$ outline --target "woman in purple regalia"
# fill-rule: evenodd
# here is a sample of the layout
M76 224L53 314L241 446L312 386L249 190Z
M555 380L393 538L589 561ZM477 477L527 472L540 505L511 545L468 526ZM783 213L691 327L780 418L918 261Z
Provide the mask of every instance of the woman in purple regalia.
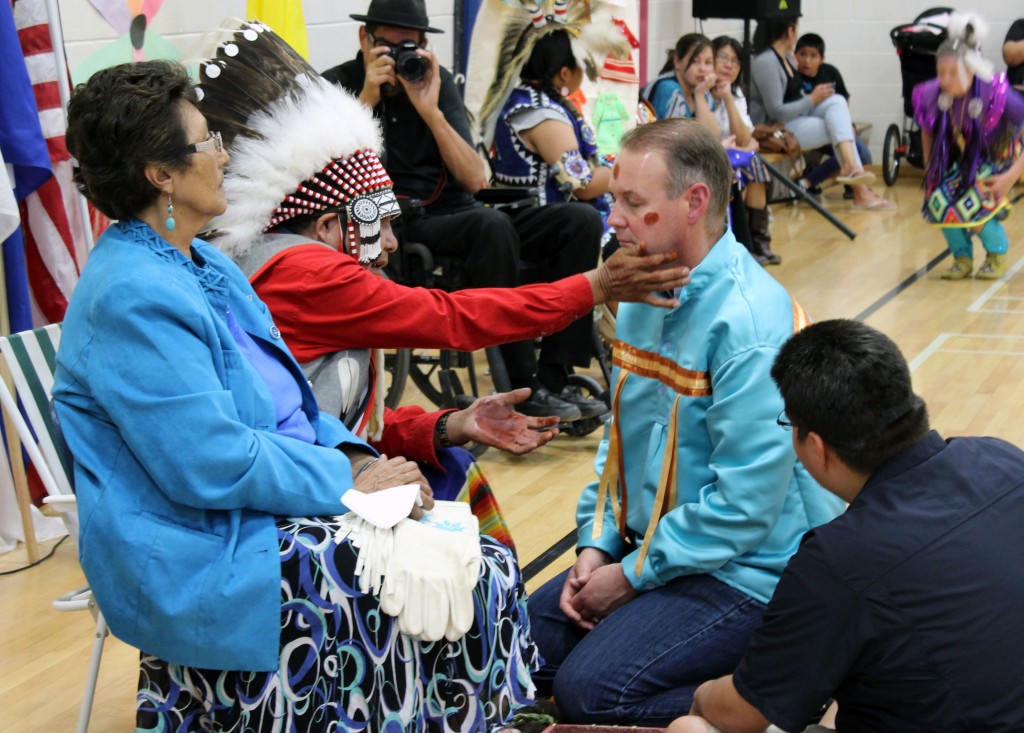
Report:
M953 265L941 274L944 279L964 279L973 273L973 235L977 234L987 254L984 262L974 275L977 279L999 279L1007 270L1008 237L1001 222L1010 206L1008 192L1024 171L1022 128L1024 124L1024 99L1008 84L1005 74L992 75L992 65L980 55L980 44L986 30L980 17L954 13L950 21L948 38L937 53L937 78L916 86L913 95L915 117L922 130L922 143L926 156L925 199L922 211L926 221L940 228L954 257Z

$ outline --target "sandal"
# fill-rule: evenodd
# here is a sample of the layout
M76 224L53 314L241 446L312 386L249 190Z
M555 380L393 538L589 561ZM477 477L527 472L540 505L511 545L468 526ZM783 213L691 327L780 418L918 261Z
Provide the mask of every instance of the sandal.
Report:
M861 170L845 175L840 175L835 178L835 182L846 185L853 185L870 184L876 180L875 174L869 171Z
M878 198L871 202L866 204L853 204L851 209L862 211L888 211L897 210L898 208L897 204L882 198Z

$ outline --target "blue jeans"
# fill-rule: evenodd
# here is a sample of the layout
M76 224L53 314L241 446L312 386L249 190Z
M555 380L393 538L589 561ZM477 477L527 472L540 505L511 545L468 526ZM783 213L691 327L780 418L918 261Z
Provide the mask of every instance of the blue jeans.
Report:
M791 119L785 123L785 127L797 137L803 149L811 150L830 144L834 146L839 143L853 140L855 136L847 100L840 95L833 95L819 104L809 114ZM855 165L861 166L860 157L854 148Z
M552 693L565 721L579 723L601 723L663 727L690 709L695 688L705 681L733 672L764 612L766 605L705 574L681 577L660 588L645 592L599 622L593 631L586 632L573 625L558 608L558 601L568 570L531 594L528 604L532 633L546 664L533 676L540 696Z
M814 168L804 174L803 178L809 181L812 187L822 183L840 172L841 166L840 161L831 145L818 149L828 156ZM854 138L855 147L862 163L867 166L872 160L869 148L858 138Z
M992 218L983 227L978 236L986 252L994 254L1005 254L1008 250L1009 242L1005 229L1000 221ZM954 257L973 258L973 244L971 231L965 228L942 228L942 232Z

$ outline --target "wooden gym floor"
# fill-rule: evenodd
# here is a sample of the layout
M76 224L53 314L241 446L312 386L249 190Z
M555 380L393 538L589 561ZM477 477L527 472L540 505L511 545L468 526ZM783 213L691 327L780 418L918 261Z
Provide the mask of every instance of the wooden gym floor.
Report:
M937 274L949 264L942 235L922 224L920 179L911 169L892 188L874 187L900 206L896 212L858 212L842 199L840 186L825 191L825 206L859 234L851 242L808 207L774 204L774 249L784 257L783 265L768 270L789 290L814 319L860 318L890 335L900 345L913 370L915 389L929 404L933 425L947 436L990 434L1024 446L1024 389L1013 374L1024 365L1024 228L1024 216L1017 214L1005 222L1011 241L1009 273L1001 281L942 282ZM92 620L86 613L59 614L49 606L52 599L84 582L70 542L65 542L48 561L24 572L0 578L0 670L0 733L69 731L74 729L91 643ZM592 461L600 431L583 438L562 437L531 455L517 458L491 450L480 459L510 522L530 589L568 566L573 553L550 550L573 530L575 501L582 487L593 478ZM114 733L132 731L137 652L111 636L106 647L90 729ZM19 549L0 557L0 573L23 566L25 553ZM984 255L976 248L976 266Z

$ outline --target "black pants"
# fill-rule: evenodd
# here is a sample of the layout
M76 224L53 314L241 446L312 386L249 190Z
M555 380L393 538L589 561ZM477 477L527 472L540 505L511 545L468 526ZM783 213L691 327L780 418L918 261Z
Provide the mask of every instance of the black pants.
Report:
M463 259L469 287L514 287L521 284L520 261L535 265L542 281L553 281L592 269L597 263L603 227L599 213L590 204L568 203L534 207L508 213L481 206L453 214L412 217L403 223L410 241L420 242L439 255L454 255ZM561 331L543 337L539 361L567 366L587 366L590 361L592 320L584 317L577 320ZM530 340L503 345L501 350L510 377L515 385L537 373L537 360Z
M748 211L742 197L742 191L734 181L731 190L731 196L729 204L731 227L738 242L744 245L752 254L755 252L748 219Z

